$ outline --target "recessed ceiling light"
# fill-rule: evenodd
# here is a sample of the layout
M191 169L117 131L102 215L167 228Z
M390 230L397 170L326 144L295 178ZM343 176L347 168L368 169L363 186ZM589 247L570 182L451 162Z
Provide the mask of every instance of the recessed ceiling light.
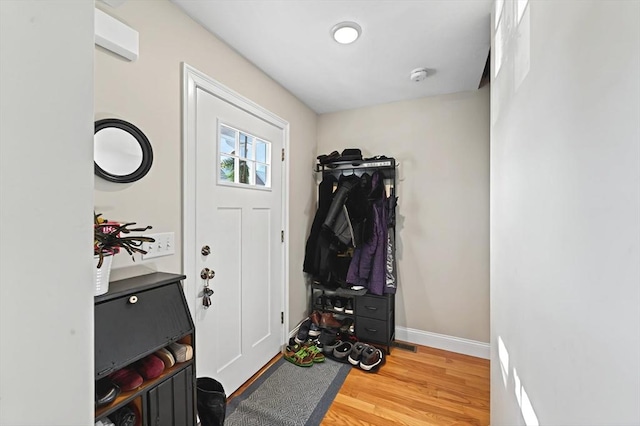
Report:
M341 22L333 27L331 30L331 33L336 42L343 44L348 44L352 43L357 40L361 33L361 27L357 24L353 22Z

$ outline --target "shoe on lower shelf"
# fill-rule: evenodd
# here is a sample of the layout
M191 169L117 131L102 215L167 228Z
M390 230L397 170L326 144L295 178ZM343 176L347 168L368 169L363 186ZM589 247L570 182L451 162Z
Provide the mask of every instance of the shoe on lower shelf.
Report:
M141 375L132 368L126 367L115 372L108 376L115 384L119 386L122 391L125 392L133 390L139 387L143 384L143 379Z
M143 378L147 380L151 380L156 378L160 376L164 370L165 366L164 362L157 356L152 354L146 357L139 361L135 363L136 370Z
M172 354L174 358L177 363L182 363L191 360L193 356L193 349L191 345L177 342L173 343L166 347Z
M347 299L347 301L345 307L345 311L344 309L345 314L350 314L351 316L354 312L353 308L353 304L352 299Z
M340 328L342 324L342 323L335 318L332 313L322 313L321 316L321 326L325 328Z
M120 387L112 381L109 377L106 377L96 382L95 387L95 407L98 408L109 404L114 401L116 397L120 394Z
M156 356L162 360L165 366L165 368L169 368L173 366L176 362L174 357L172 353L166 348L162 348L156 352L155 353Z

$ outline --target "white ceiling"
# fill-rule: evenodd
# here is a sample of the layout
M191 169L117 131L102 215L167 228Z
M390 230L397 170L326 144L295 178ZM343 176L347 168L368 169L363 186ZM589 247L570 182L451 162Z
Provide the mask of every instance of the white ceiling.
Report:
M171 0L190 16L258 67L318 113L332 112L403 100L478 89L490 46L490 20L491 0L208 0ZM362 27L362 36L352 45L339 45L330 36L331 27L342 21L354 21ZM430 76L422 82L412 82L409 77L411 70L422 67L430 69Z

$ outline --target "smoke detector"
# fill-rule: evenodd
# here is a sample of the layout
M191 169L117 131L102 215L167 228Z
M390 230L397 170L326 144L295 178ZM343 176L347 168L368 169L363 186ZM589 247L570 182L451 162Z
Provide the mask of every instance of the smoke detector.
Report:
M427 77L427 69L425 68L417 68L413 70L412 70L410 74L410 79L415 82L419 82L425 80Z

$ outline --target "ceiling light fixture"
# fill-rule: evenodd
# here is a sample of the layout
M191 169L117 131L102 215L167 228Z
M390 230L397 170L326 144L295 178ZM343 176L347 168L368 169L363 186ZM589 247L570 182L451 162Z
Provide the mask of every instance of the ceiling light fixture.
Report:
M348 44L352 43L357 40L361 33L361 27L356 23L346 21L348 22L342 22L336 25L331 29L331 33L335 41L341 44Z

